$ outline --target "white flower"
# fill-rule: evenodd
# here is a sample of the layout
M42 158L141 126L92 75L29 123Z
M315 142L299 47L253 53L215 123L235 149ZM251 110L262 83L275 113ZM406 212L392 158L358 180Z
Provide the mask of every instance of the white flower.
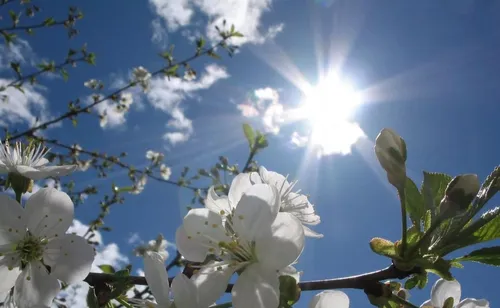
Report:
M163 163L160 167L160 172L161 176L164 180L168 180L170 178L172 171L171 173L171 169L164 164Z
M141 245L134 249L135 254L138 256L144 256L148 251L152 251L158 253L165 261L169 256L169 254L167 250L168 244L167 240L160 234L155 240L151 240L145 245Z
M133 97L131 93L122 93L118 104L115 109L118 112L125 112L129 110L130 106L133 102Z
M144 175L134 184L133 188L134 189L129 192L132 194L140 194L144 189L147 182L147 177L148 176Z
M40 144L37 146L33 143L31 143L27 146L22 145L19 141L12 150L8 144L3 145L0 141L0 173L15 173L34 180L38 180L49 177L59 176L63 176L67 175L75 170L77 166L75 165L51 166L44 166L49 162L44 156L47 154L48 150Z
M214 300L213 292L220 288L219 273L215 272L211 273L209 278L217 287L213 289L208 288L206 273L202 272L195 275L190 279L182 273L179 274L173 279L171 288L169 285L168 276L162 256L155 252L150 252L145 253L144 260L144 270L146 280L157 303L141 299L133 299L129 300L134 306L152 308L150 307L167 308L172 307L175 302L175 308L206 308L210 305L215 302L216 298ZM173 298L173 302L171 301L169 295L171 289ZM227 286L222 285L223 289ZM201 274L203 277L199 278Z
M215 254L221 261L204 266L201 270L210 273L215 272L219 274L222 285L226 285L233 273L239 271L240 275L232 290L234 308L242 308L277 307L279 303L279 286L278 271L283 270L295 262L302 252L304 245L304 231L300 222L297 218L289 213L279 211L281 203L281 195L275 187L265 184L258 184L252 185L248 176L236 177L231 186L227 197L217 197L207 201L207 208L191 209L184 218L183 225L176 231L176 242L178 250L186 259L196 262L203 262L208 254ZM224 286L219 290L218 297L224 292ZM214 287L212 282L208 281L207 285Z
M103 113L99 114L99 118L100 122L99 120L100 127L105 127L107 125L108 121L107 117L107 113L105 110Z
M160 163L164 158L164 154L150 150L149 149L146 153L146 158L156 164Z
M138 67L133 69L133 75L136 82L139 82L140 86L142 87L145 92L149 89L149 82L151 78L151 75L148 70L141 66Z
M91 79L85 82L84 81L84 86L86 87L94 90L102 86L102 85L101 81L95 79Z
M192 70L186 70L184 73L183 79L187 81L191 81L195 79L196 79L196 73Z
M27 200L24 210L19 203L6 195L0 195L0 258L0 293L5 292L14 287L14 301L18 307L31 307L35 305L44 305L49 306L60 289L58 279L70 284L81 281L89 274L94 258L94 251L84 238L71 234L65 234L74 219L74 206L69 196L65 193L52 188L42 188Z
M78 169L83 172L89 170L87 169L91 166L92 160L91 158L91 160L81 161L77 161Z
M473 298L468 298L460 301L461 293L461 287L457 280L451 281L447 281L443 279L439 279L433 286L431 292L431 299L425 302L420 306L423 308L443 308L444 303L449 297L453 297L453 307L458 308L490 308L488 300L482 299L478 300Z
M271 185L277 188L281 195L281 203L280 212L288 212L292 214L302 222L305 234L304 236L320 238L324 235L315 232L303 224L312 225L316 225L320 223L320 217L315 212L313 205L308 200L307 196L292 191L294 186L298 182L289 183L286 177L276 172L268 171L265 167L261 166L259 169L259 174L263 183ZM253 177L252 180L256 181Z
M310 302L308 307L311 308L349 308L349 304L350 302L348 296L344 292L333 290L326 290L315 295Z
M73 144L71 147L72 151L75 156L79 156L80 152L82 151L82 147L81 146L77 144Z
M407 153L406 152L406 145L403 139L394 131L392 129L384 128L376 138L375 145L375 153L380 164L387 173L388 181L397 188L404 186L406 182L406 165L405 165Z

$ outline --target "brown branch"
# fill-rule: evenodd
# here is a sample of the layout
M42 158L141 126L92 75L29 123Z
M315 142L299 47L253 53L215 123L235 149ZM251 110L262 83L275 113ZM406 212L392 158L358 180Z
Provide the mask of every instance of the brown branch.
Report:
M51 27L61 25L65 25L70 20L65 20L61 21L57 21L49 25L43 22L39 24L24 26L13 26L0 29L0 31L17 31L33 29L48 27Z
M392 279L398 279L400 280L408 277L413 274L421 273L421 269L417 267L409 271L404 271L397 269L393 264L387 268L369 273L359 275L340 278L320 280L300 282L298 285L302 291L309 291L333 289L354 289L371 290L378 285L382 281ZM111 282L115 280L115 278L112 274L94 273L90 273L84 281L93 286L107 282ZM130 283L137 285L147 285L145 277L133 276L129 276ZM229 284L225 292L231 292L233 285ZM170 284L174 278L169 278Z

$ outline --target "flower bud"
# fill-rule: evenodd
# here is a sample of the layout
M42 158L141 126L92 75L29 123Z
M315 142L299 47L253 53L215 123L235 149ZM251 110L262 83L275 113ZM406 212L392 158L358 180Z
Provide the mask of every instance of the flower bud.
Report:
M406 182L406 168L405 164L407 156L406 145L403 139L394 131L392 129L384 128L377 137L375 143L375 153L379 162L386 172L389 182L397 188L403 188Z
M480 184L477 175L473 174L464 174L456 177L449 183L446 189L444 197L440 204L440 212L444 217L442 218L451 217L460 214L467 210L470 204L476 196L480 188Z

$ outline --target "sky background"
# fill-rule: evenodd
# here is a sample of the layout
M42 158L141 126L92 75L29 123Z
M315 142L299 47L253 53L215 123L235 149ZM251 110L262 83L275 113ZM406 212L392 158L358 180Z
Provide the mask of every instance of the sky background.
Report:
M383 127L393 128L405 139L408 147L408 174L418 184L422 179L422 170L447 173L454 176L463 173L477 173L482 180L498 163L500 148L497 143L499 99L500 2L465 0L420 1L318 0L250 0L232 1L210 0L88 1L35 1L43 10L41 17L65 18L68 5L77 5L86 16L76 24L81 34L69 41L63 28L41 29L32 38L22 33L19 41L9 49L0 43L0 81L14 77L8 66L10 61L20 61L26 70L43 59L63 60L69 47L77 48L86 43L97 56L97 66L82 65L69 71L70 79L66 84L61 78L52 76L40 79L43 87L29 87L25 95L9 89L10 103L0 105L0 124L11 129L29 127L36 118L49 119L67 111L67 102L79 98L86 101L93 92L82 85L91 78L103 80L108 90L125 84L133 68L141 65L153 72L166 64L157 54L174 43L176 59L188 58L194 51L193 39L202 34L210 42L217 40L212 28L225 18L246 36L237 42L242 49L232 59L223 54L223 60L203 58L191 63L199 76L193 81L154 79L149 93L132 90L134 102L126 115L116 113L106 102L92 115L82 115L75 129L69 121L44 132L47 137L59 139L66 144L79 143L83 148L115 154L125 151L130 153L125 162L139 166L146 166L145 151L152 150L163 152L176 180L185 164L195 169L212 166L221 154L243 166L249 153L241 130L242 123L247 122L270 135L268 148L257 156L258 163L299 181L297 186L308 194L323 222L313 229L325 235L323 239L308 239L297 268L303 272L302 280L333 278L373 271L388 266L389 260L373 254L368 244L372 236L396 240L400 237L400 212L396 193L387 183L373 152L373 140ZM113 206L106 222L114 231L102 235L98 263L133 264L136 270L142 268L142 261L132 255L133 247L162 233L172 243L191 196L189 191L149 180L142 194L126 196L126 204ZM322 132L321 143L310 139L312 126L306 119L293 120L287 115L304 103L303 87L314 86L324 76L335 73L353 86L362 98L362 103L348 121L364 134L358 139L341 145L342 151L326 150L333 140L347 140L349 130L337 129ZM452 272L462 285L463 297L487 298L492 308L500 305L496 282L499 272L494 268L467 262L464 269ZM112 183L127 183L126 172L116 171L107 179L97 179L93 170L72 175L81 188L93 183L106 192ZM83 229L99 212L97 197L90 197L76 210L75 230ZM368 302L362 290L347 290L352 307L368 307ZM431 282L425 290L412 292L412 302L419 305L429 297L430 287L437 277L431 276ZM6 7L0 7L1 28L11 24ZM314 293L305 291L296 307L305 307ZM106 109L109 122L102 128L97 115ZM498 206L498 199L493 199L487 208ZM35 22L40 19L22 20L21 24ZM18 4L10 4L10 9L19 10ZM77 298L83 291L73 290Z

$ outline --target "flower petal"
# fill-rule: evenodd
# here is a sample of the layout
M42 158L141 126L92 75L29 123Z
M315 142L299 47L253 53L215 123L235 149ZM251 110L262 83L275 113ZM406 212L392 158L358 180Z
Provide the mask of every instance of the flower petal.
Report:
M45 174L40 172L39 169L24 165L17 165L13 166L18 173L28 178L35 180L39 180L47 177L49 176Z
M302 274L302 272L297 271L297 270L294 266L290 265L282 269L278 272L280 276L283 275L285 275L293 277L295 279L297 283L300 282L300 277Z
M289 193L290 188L290 184L284 176L276 172L270 171L268 171L265 167L261 166L260 168L259 166L259 174L261 177L263 182L272 186L276 187L282 197Z
M242 196L253 184L250 177L251 175L248 173L241 173L234 177L232 181L228 195L228 198L230 205L231 208L235 208L240 200Z
M162 256L156 252L148 251L144 256L144 267L145 277L152 292L159 305L166 308L170 306L169 292L170 291L167 271Z
M307 196L291 192L287 196L285 200L282 200L282 207L281 211L289 212L295 215L302 223L310 225L316 225L321 222L320 217L315 212L314 206L308 200Z
M173 280L171 286L174 299L175 307L184 308L184 307L188 308L196 308L200 307L198 303L197 289L195 283L186 276L180 272Z
M39 159L36 163L35 165L34 163L34 167L40 167L45 165L49 163L48 159L47 159L43 157Z
M2 174L10 172L10 170L8 166L4 164L5 163L0 160L0 174Z
M308 227L304 225L302 225L304 232L304 233L306 237L319 238L323 238L324 236L325 235L316 232L312 230Z
M17 242L19 240L24 236L26 228L26 223L25 218L24 211L20 204L15 200L3 193L0 197L0 246L9 244L13 242Z
M29 263L19 276L16 282L14 292L14 297L17 307L31 307L37 305L41 305L50 306L55 297L60 290L60 286L58 281L54 276L50 275L41 262L36 262L32 263Z
M263 267L273 270L280 270L292 264L300 255L304 247L305 238L302 226L298 220L292 215L288 213L279 213L272 225L272 232L270 236L261 238L256 242L256 250L257 258Z
M27 200L26 205L25 212L28 228L31 233L37 236L52 237L62 236L68 229L72 222L74 215L74 206L69 196L65 193L53 188L42 188L35 193Z
M344 292L333 290L326 290L315 295L310 302L308 307L311 308L349 308L349 304L350 302L348 296Z
M421 308L434 308L434 307L431 302L431 300L427 300L427 301L423 303L420 307Z
M201 245L207 247L214 252L219 249L218 242L227 242L231 240L226 234L226 230L223 223L222 217L218 214L206 208L197 208L189 211L187 215L184 218L183 225L187 235L191 237Z
M203 262L205 259L208 252L208 247L203 246L197 241L187 234L182 224L176 231L176 244L177 248L183 257L190 261L195 262Z
M55 166L39 167L40 172L44 173L51 177L58 177L65 176L73 172L77 169L78 165L61 165L59 166Z
M250 187L241 198L235 210L233 222L234 230L240 236L248 241L253 241L261 237L267 237L271 231L271 225L275 219L278 213L280 204L280 196L276 188L266 184L257 184Z
M0 293L9 292L11 288L15 285L16 280L21 272L18 262L12 262L11 257L1 257L0 260ZM4 301L1 297L0 301ZM8 269L11 268L11 270Z
M227 196L218 196L216 192L215 191L214 186L211 186L208 191L206 200L205 201L205 207L211 210L220 215L223 215L230 214L232 210L229 204L229 201Z
M248 266L238 278L232 290L232 299L234 307L243 308L259 308L278 307L279 303L279 281L277 273L261 268L257 263L252 265Z
M199 299L199 305L202 307L207 307L214 303L225 291L230 279L234 272L235 269L221 262L211 262L202 268L191 278L197 287Z
M478 299L472 298L467 298L460 302L455 308L489 308L490 306L488 301L484 299L476 300Z
M93 247L89 245L85 239L79 236L72 234L65 234L64 236L51 240L46 246L43 257L45 264L51 266L51 275L52 275L68 284L72 284L83 280L90 272L95 255Z
M447 298L453 297L455 303L459 303L461 295L461 287L457 280L451 281L447 281L443 279L439 279L433 286L431 292L431 302L433 306L438 307L442 307Z

